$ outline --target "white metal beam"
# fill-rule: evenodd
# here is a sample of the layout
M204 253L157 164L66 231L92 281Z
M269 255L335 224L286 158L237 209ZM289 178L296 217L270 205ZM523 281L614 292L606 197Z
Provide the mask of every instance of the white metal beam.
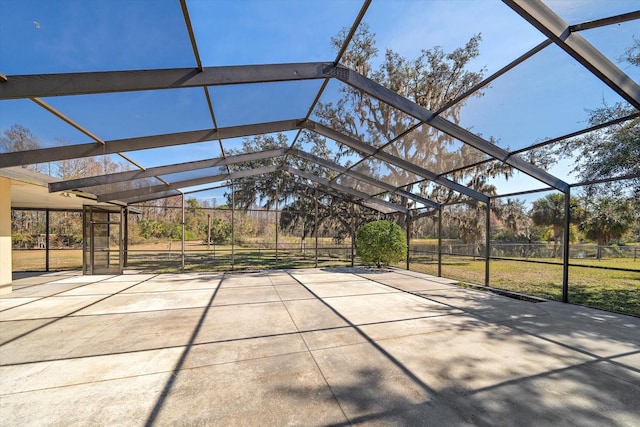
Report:
M640 109L640 86L577 32L573 32L570 26L540 0L504 0L502 1L540 31L581 64L637 109Z
M168 185L159 185L127 190L104 194L97 194L98 201L125 200L138 196L149 195L170 190L175 190L188 187L216 182L247 177L275 172L281 168L274 166L238 171L228 174L213 175L211 176L175 182Z
M165 191L158 192L148 195L143 195L135 196L124 199L118 200L127 204L131 204L149 201L161 199L183 195L179 190L169 190Z
M313 62L301 63L206 67L201 70L197 68L188 68L78 73L23 75L9 75L6 81L0 81L0 100L39 97L66 96L73 95L184 88L253 83L320 79L328 78L322 70L332 63Z
M49 192L55 192L90 187L134 180L151 177L158 175L167 175L176 173L227 165L266 159L282 156L286 154L287 149L282 148L280 149L270 150L209 159L155 167L149 168L145 170L126 171L102 175L49 183Z
M433 201L398 188L392 185L375 178L369 176L349 169L336 163L297 149L291 150L291 155L304 159L319 165L339 172L359 180L380 188L392 193L396 193L402 196L429 206L437 208L440 207L438 203Z
M243 125L224 128L210 129L123 139L107 141L103 144L89 143L5 153L0 153L0 167L21 166L40 163L102 155L179 145L262 134L282 132L299 128L301 120L296 119L247 125Z
M369 200L375 203L383 205L399 212L407 213L408 209L402 206L383 200L371 196L366 193L347 187L338 184L321 177L312 174L292 167L285 167L284 170L307 179L320 185L326 187L352 195L362 200L362 201Z
M371 156L405 170L444 186L479 201L485 202L489 202L489 197L475 190L438 175L430 171L389 153L383 151L379 151L374 147L325 126L317 122L309 121L304 124L307 128L347 146L356 151Z
M455 138L497 159L502 161L544 183L563 192L569 191L568 184L538 167L527 162L517 156L512 156L505 150L469 131L441 117L437 116L429 110L348 68L339 66L335 67L331 66L326 69L326 73L375 98L386 103Z

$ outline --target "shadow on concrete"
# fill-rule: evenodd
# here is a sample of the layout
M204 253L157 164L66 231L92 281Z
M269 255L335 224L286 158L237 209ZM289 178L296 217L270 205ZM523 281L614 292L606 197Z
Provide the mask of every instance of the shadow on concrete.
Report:
M356 378L348 384L328 384L334 397L349 419L335 426L345 426L371 423L385 425L451 425L468 424L492 427L498 420L503 425L526 426L551 425L632 425L638 414L640 393L637 376L640 370L615 360L640 355L640 350L627 351L606 357L599 356L584 348L506 325L499 327L534 336L548 342L591 357L589 360L573 363L568 366L527 375L482 387L469 387L469 383L482 379L483 367L477 365L482 362L471 355L436 362L440 364L432 369L448 381L446 387L437 388L426 383L404 364L371 338L360 328L298 281L304 287L356 331L367 343L424 392L426 398L417 404L415 396L399 393L388 383L384 369L372 368L359 369L354 373ZM313 391L302 388L290 388L277 390L302 400ZM503 334L488 330L483 335L493 340L509 340L511 334ZM470 376L458 378L451 371L457 366L465 366ZM564 387L559 395L554 386L559 382L578 388L571 390ZM544 344L531 344L532 350L549 353ZM565 332L569 335L581 336L588 332L570 329ZM580 325L580 315L573 314L567 321ZM628 331L622 331L619 338L628 337ZM504 367L505 372L510 369L507 361ZM448 305L460 309L458 305Z
M186 359L193 346L198 335L204 323L205 319L220 288L226 276L223 276L215 289L203 311L201 316L192 333L187 344L184 346L184 350L177 362L169 378L152 409L145 423L145 426L153 426L169 394Z
M190 352L197 346L218 343L332 330L353 330L363 339L354 345L366 347L382 361L380 368L373 363L343 367L346 371L338 371L342 378L329 378L326 385L348 420L335 426L367 424L413 426L420 425L515 425L520 426L557 425L633 425L639 418L640 387L637 382L640 369L630 365L640 354L640 342L632 339L640 329L639 319L557 303L530 304L494 296L486 300L475 297L474 291L453 288L451 295L436 290L432 296L403 291L455 310L425 315L416 307L416 318L354 323L292 275L287 273L292 280L344 321L347 325L201 342L196 342L225 276L221 280L205 306L194 308L193 319L200 319L184 329L184 337L191 336L186 344L126 351L95 354L99 356L169 348L183 349L160 393L146 418L147 427L156 424ZM386 340L372 338L365 327L435 317L460 316L463 311L469 322L446 324L440 339L455 339L456 335L472 331L485 339L480 345L485 347L502 342L523 344L526 353L543 355L554 363L526 372L521 364L514 370L506 353L504 360L490 358L505 363L487 376L487 362L482 356L457 351L451 358L437 358L425 353L412 358L401 351L402 343L423 341L416 349L428 349L429 333ZM302 405L317 394L317 388L284 387L272 391L292 397ZM542 312L535 316L512 319L499 311L512 303L520 307L534 307ZM73 314L69 313L11 340L15 340ZM212 276L193 276L189 280L210 280ZM55 360L82 359L93 355L52 359ZM124 289L90 304L80 310L126 290ZM325 349L309 351L314 358ZM2 365L9 366L40 362L40 361ZM470 300L461 304L460 295ZM156 280L172 280L171 275Z
M71 316L85 309L101 302L115 295L117 295L139 284L140 283L135 283L135 284L112 294L108 294L103 298L99 299L68 313L63 316L55 317L50 321L30 330L24 332L5 341L0 343L0 347L8 344L26 336L36 331L46 327ZM12 307L1 311L6 311L27 305L45 298L49 298L57 295L60 293L66 292L70 289L66 289L58 293L51 294L44 297L40 297L32 301ZM101 282L99 281L80 284L72 289L82 288L81 287ZM37 319L28 319L31 320L39 320Z

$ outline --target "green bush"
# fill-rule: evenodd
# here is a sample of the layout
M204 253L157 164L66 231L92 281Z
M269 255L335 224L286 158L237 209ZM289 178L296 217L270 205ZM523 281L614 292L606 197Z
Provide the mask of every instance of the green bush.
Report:
M213 218L211 221L211 229L210 231L211 243L216 244L222 244L230 240L232 233L232 229L231 224L225 221L220 218Z
M173 224L170 232L169 237L174 240L182 240L182 224ZM185 228L184 233L184 240L187 241L199 240L197 234L193 231Z
M13 247L20 248L31 248L34 244L34 239L31 235L24 233L12 233L11 237L12 239L12 243Z
M155 220L148 219L144 219L139 221L139 230L140 235L146 239L153 237L158 237L162 236L163 232L162 225L159 221Z
M400 226L393 222L387 221L375 221L366 224L357 231L356 242L357 253L365 263L374 263L379 268L384 264L389 264L396 263L406 258L407 244L406 237Z

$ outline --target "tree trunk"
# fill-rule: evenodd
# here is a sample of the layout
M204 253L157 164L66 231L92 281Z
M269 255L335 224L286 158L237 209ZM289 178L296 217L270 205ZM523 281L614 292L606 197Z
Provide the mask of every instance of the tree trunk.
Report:
M355 218L352 222L352 226L350 228L351 248L351 265L353 268L355 261L355 254L356 234L356 230L357 226L355 222L356 222Z
M604 237L602 236L597 239L597 251L596 256L598 260L601 260L602 259L602 255L603 247L606 243Z
M559 256L559 251L560 247L559 245L559 241L561 234L561 230L562 230L561 226L557 225L553 225L554 245L553 257L556 258Z

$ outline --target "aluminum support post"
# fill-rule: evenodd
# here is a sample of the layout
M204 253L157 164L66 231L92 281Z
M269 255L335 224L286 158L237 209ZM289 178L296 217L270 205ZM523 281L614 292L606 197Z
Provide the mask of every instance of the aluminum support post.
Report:
M486 224L485 232L486 236L485 237L485 280L484 282L485 286L489 286L490 282L490 254L491 256L490 247L490 224L491 204L491 200L486 205L486 221L485 226Z
M278 258L279 252L278 253L279 236L278 226L279 224L278 218L279 196L279 187L278 180L276 180L276 187L275 210L275 268L278 269L279 256Z
M314 189L314 223L315 245L315 268L319 267L318 266L318 200L317 189Z
M570 193L570 189L565 195L565 216L563 238L563 271L562 294L562 302L569 303L569 290L568 286L569 276L569 250L570 228L571 216Z
M50 210L46 208L45 215L45 253L45 271L48 272L50 271Z
M233 272L235 265L235 186L232 181L232 199L231 222L232 227L231 242L231 269Z
M182 201L182 213L181 236L181 272L184 273L185 271L185 196L183 192L181 197Z
M443 209L441 204L439 208L438 219L438 253L437 257L438 261L437 274L438 277L442 277L442 209Z
M406 259L406 270L410 270L410 247L411 229L410 231L411 223L411 218L410 213L407 213L406 218L406 238L407 242Z

